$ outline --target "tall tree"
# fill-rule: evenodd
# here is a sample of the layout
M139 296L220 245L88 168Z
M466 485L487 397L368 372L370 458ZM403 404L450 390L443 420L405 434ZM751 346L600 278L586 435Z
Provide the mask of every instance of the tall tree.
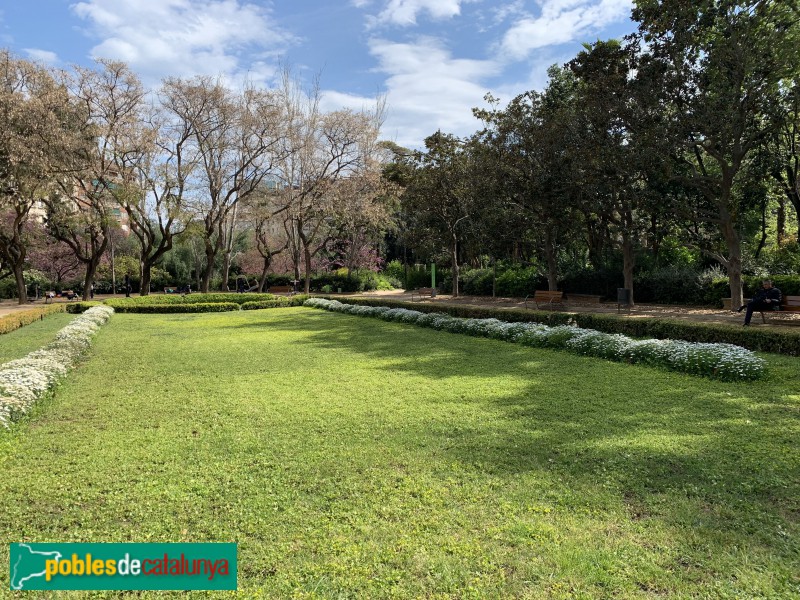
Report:
M130 130L138 126L139 109L144 92L138 79L123 63L100 60L96 69L77 67L70 78L70 88L75 100L88 116L84 138L94 142L86 153L74 156L67 176L57 178L58 192L47 199L48 223L52 235L69 246L85 268L83 298L88 299L97 268L108 245L111 228L119 225L117 197L121 194L140 193L137 183L129 172L124 171L122 156L138 150L127 145L131 140Z
M670 135L683 146L675 155L681 164L676 174L685 185L692 186L703 196L706 206L697 213L716 228L724 242L724 252L706 248L727 270L733 307L742 303L742 206L735 188L751 155L772 136L778 124L768 116L779 99L781 82L794 75L800 58L800 46L797 33L800 19L797 0L700 0L692 3L638 0L632 16L639 22L639 35L646 44L651 61L662 71L665 110L673 116Z
M224 252L222 289L226 289L232 246L226 242L232 239L229 228L238 204L256 193L265 177L273 170L274 163L280 155L281 130L280 105L274 93L247 87L239 93L226 88L221 82L205 77L199 77L190 80L168 79L162 88L163 105L181 124L179 129L189 131L187 142L191 140L191 151L200 166L193 182L197 189L202 187L203 193L195 197L196 207L204 227L205 264L201 281L201 291L208 292L217 256Z
M505 199L503 204L482 205L496 215L505 214L504 220L491 230L491 237L502 240L504 231L497 228L516 229L517 240L526 235L535 242L545 265L549 290L556 290L558 285L558 251L576 232L575 209L580 188L577 184L578 172L572 150L577 129L582 126L576 117L576 77L568 70L553 66L548 71L550 81L543 95L532 91L516 96L505 109L492 111L476 110L475 114L486 123L486 127L479 135L483 146L493 149L495 197Z
M582 127L576 138L577 151L580 156L581 174L579 182L586 195L582 204L587 214L596 216L608 226L609 233L622 254L624 287L630 291L630 303L634 303L634 272L637 250L650 222L649 216L652 197L647 187L650 174L657 169L653 155L654 149L646 144L650 139L648 127L653 123L648 117L646 97L637 95L637 66L635 45L624 45L614 39L587 45L569 65L578 79L577 96L579 121Z
M127 152L116 155L121 172L128 174L128 185L117 190L115 197L127 214L131 230L139 243L140 275L140 295L149 295L152 270L173 247L175 238L182 233L191 222L193 216L187 208L187 198L192 192L191 184L198 168L199 158L191 144L192 127L167 110L152 110L142 104L138 107L139 119L125 130Z
M795 208L797 238L800 242L800 65L798 65L798 71L793 80L786 81L782 87L780 101L777 105L777 113L771 116L780 124L773 137L769 140L768 147L772 166L771 173L784 197ZM781 210L778 229L779 239L782 232L780 217L785 220L785 212ZM781 203L781 209L785 204Z
M476 195L472 182L476 172L468 144L451 134L445 134L439 131L425 139L426 152L417 152L414 158L415 168L410 182L403 195L404 211L413 214L418 226L427 229L447 249L450 256L453 281L453 296L459 296L459 247L463 240L469 220L476 215Z
M65 85L44 67L15 57L6 50L0 50L0 260L15 278L20 304L28 302L24 272L31 236L31 214L45 197L52 193L56 179L64 175L68 169L69 157L80 152L83 139L79 132L87 118L81 107L74 103Z
M341 199L344 180L361 178L372 169L379 168L373 159L377 148L377 137L383 117L384 107L382 100L378 100L374 109L361 111L341 110L325 113L320 106L321 95L317 86L307 93L285 71L282 89L284 109L282 115L286 129L284 141L285 151L278 164L277 176L286 200L285 204L292 217L292 229L289 240L295 256L301 257L305 268L304 291L309 293L313 257L323 250L336 234L335 206Z

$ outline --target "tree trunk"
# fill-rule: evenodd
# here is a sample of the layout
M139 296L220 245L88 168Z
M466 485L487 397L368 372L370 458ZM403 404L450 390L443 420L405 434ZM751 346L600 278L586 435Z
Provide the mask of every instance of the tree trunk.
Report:
M202 280L200 286L200 291L203 293L208 293L209 291L214 265L215 253L213 247L208 243L206 243L206 248L205 252L206 256L206 262L202 271Z
M310 250L308 246L304 240L303 244L303 248L305 267L304 290L305 295L310 293L311 266L312 258Z
M548 282L548 291L557 291L558 281L558 267L556 254L552 231L549 227L545 237L545 254L548 270L547 276Z
M457 248L458 246L457 240L457 236L453 233L452 240L452 264L453 286L453 297L456 298L459 296L459 272Z
M785 245L787 236L786 227L786 198L782 195L778 195L778 201L777 220L776 229L777 243L778 247L782 247Z
M722 232L726 243L727 251L727 258L725 266L728 272L732 308L737 308L743 304L742 276L741 245L739 236L731 223L727 220L722 227Z
M16 283L18 296L20 305L28 303L27 288L24 278L24 273L23 264L21 263L14 263L12 268Z
M90 299L91 291L91 286L95 277L96 271L102 255L101 253L96 253L94 258L86 262L86 272L84 280L84 286L82 298L85 302Z
M267 281L268 273L271 261L265 258L264 261L264 265L260 279L257 291L259 293L263 293L265 285Z
M230 219L230 223L226 232L224 248L222 274L222 282L221 287L223 292L227 290L233 245L234 230L237 218L238 206L238 202L233 205L233 211Z
M631 239L628 235L623 235L622 251L623 253L623 265L624 287L630 290L630 307L634 307L634 278L635 256L633 241Z
M151 270L151 265L146 261L142 264L141 277L140 292L140 296L145 296L149 295L150 291L151 277L152 277Z

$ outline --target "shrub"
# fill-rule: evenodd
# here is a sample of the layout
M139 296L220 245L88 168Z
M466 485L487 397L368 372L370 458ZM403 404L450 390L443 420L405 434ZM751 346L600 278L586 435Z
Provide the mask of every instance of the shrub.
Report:
M61 312L65 312L65 304L52 304L24 310L20 310L0 318L0 334L8 333L41 319L50 314Z
M281 307L300 306L308 299L308 296L303 294L290 297L276 297L272 300L266 300L246 302L241 305L242 310L253 310L275 308Z
M159 314L186 313L200 313L217 312L238 311L241 304L230 302L200 303L155 303L151 304L137 303L126 303L120 300L109 300L105 302L117 312L122 313Z
M609 333L618 333L637 338L682 339L686 341L708 343L728 343L746 348L795 356L800 356L800 333L769 330L717 324L708 324L658 318L638 319L627 319L608 314L576 313L514 309L502 310L494 308L462 305L428 304L407 302L376 298L341 298L342 302L367 306L379 306L399 308L412 308L418 311L444 313L450 316L469 318L495 318L509 323L522 322L534 322L552 326L573 323L584 329L593 329Z
M608 334L570 324L551 327L536 323L504 323L497 319L471 319L454 317L439 313L429 313L401 308L381 310L377 307L357 306L336 301L318 298L307 300L305 306L413 324L454 333L463 333L484 337L494 337L520 343L527 346L553 348L616 361L648 364L682 372L728 380L752 380L764 377L766 362L746 349L728 344L714 344L667 340L662 341L654 340L637 341L620 334Z
M95 306L78 316L68 325L59 331L53 342L40 349L30 353L23 358L6 363L0 367L0 425L7 428L10 423L30 411L35 402L45 396L70 369L81 355L90 347L92 338L101 325L105 323L114 311L106 306Z
M81 301L79 302L70 303L66 305L66 312L73 314L81 314L87 311L88 309L102 304L102 302L98 301Z
M195 293L184 295L160 295L162 294L124 298L107 299L106 303L110 305L119 306L169 304L197 304L230 303L243 304L248 302L274 300L276 296L272 294L262 293L222 293Z

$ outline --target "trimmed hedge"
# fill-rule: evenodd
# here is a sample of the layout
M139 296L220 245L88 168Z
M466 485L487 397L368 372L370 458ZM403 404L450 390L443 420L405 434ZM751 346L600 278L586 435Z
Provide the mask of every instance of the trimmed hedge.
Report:
M66 305L66 312L73 314L81 314L87 311L88 309L102 304L102 301L79 301L81 302L70 303Z
M139 305L196 304L233 303L240 305L249 302L274 300L277 296L265 293L261 294L253 293L212 293L204 294L199 292L186 295L163 295L159 294L126 298L116 298L105 301L107 304L115 306L131 305Z
M252 310L276 308L282 307L301 306L309 296L301 294L290 297L277 297L273 300L266 300L250 302L247 302L241 305L242 310Z
M691 374L728 380L755 380L765 376L766 361L747 349L729 344L715 344L688 342L680 340L637 340L621 334L610 334L569 324L551 327L538 323L509 322L492 318L478 319L453 317L442 313L432 313L400 308L358 306L320 298L313 298L305 302L307 306L359 316L367 316L455 333L497 339L533 347L557 349L619 362L650 365Z
M34 322L42 319L46 316L54 313L65 312L66 309L64 304L51 304L30 309L18 311L2 317L0 317L0 334L8 333Z
M692 342L732 344L753 350L800 356L800 333L784 332L754 328L744 328L740 326L696 323L670 319L651 318L641 319L627 319L605 314L534 311L519 309L502 310L488 307L462 306L439 304L434 305L382 299L348 298L334 298L343 303L377 307L404 308L424 312L438 312L465 318L492 318L512 322L535 322L553 326L573 323L584 329L592 329L608 333L618 333L637 338L678 339Z
M301 305L309 297L305 295L298 295L290 297L277 296L269 294L221 294L195 294L184 296L147 296L143 297L105 300L105 304L114 308L117 312L149 314L224 312L230 311L297 306ZM230 299L237 299L236 303Z
M240 304L231 302L203 303L175 303L137 304L122 303L118 300L109 300L105 303L119 313L161 314L176 313L198 313L221 312L236 311L240 310Z

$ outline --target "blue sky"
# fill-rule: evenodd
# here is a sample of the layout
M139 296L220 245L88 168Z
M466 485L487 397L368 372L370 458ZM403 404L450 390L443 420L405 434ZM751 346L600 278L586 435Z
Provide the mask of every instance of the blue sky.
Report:
M222 75L232 82L248 79L269 88L282 65L288 65L296 75L309 82L318 75L326 109L371 106L377 93L385 95L389 107L382 136L408 147L420 147L424 138L438 129L461 136L472 134L480 125L471 115L471 107L482 106L485 93L490 92L504 104L522 91L544 88L547 66L569 60L581 49L581 43L621 36L636 29L629 18L632 0L342 0L338 2L313 0L0 0L0 44L18 55L64 68L70 64L91 65L94 58L124 59L149 87L155 88L166 76Z

